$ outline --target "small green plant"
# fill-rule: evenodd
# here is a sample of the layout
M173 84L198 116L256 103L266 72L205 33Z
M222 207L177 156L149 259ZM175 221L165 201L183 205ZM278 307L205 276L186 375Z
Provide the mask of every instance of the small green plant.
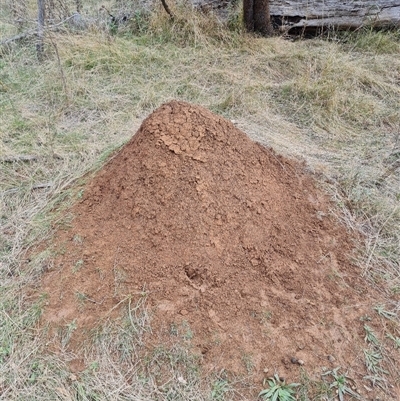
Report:
M386 337L390 339L394 342L394 346L396 349L400 349L400 338L398 337L396 337L389 333L386 333Z
M27 380L31 384L35 383L42 374L44 368L43 364L37 361L33 361L33 362L30 367L31 368L31 372Z
M389 311L385 310L384 306L382 305L378 305L374 307L374 309L378 314L378 315L387 319L393 319L397 317L396 313L394 312Z
M78 272L81 268L85 262L81 259L76 262L75 263L74 268L73 266L73 271L74 273Z
M62 348L65 348L67 344L68 344L72 334L76 329L77 328L76 319L73 320L73 321L60 329L61 344Z
M366 331L365 341L371 343L376 344L374 345L379 345L379 341L372 329L371 327L365 324L364 327L365 333Z
M87 299L87 295L83 293L79 292L76 292L76 297L78 301L82 303L86 301Z
M319 379L315 379L309 376L309 375L305 369L301 368L300 371L300 378L301 386L298 388L296 396L297 396L297 400L307 401L314 400L328 400L327 396L331 391L329 387L329 383L323 380Z
M78 245L81 245L83 243L83 239L80 235L76 234L75 234L73 238L73 242Z
M400 286L395 286L391 288L391 292L394 294L399 294L400 292ZM400 202L400 194L399 194L396 196L397 200L399 200Z
M176 337L177 335L178 337L178 327L176 323L174 322L173 321L170 325L169 331L171 335Z
M191 329L189 324L185 319L182 323L183 334L183 338L186 340L190 340L193 339L194 334L193 333L192 329Z
M84 194L84 189L82 189L78 191L77 196L78 199L82 199Z
M263 311L261 318L261 323L265 325L267 325L270 320L271 320L272 316L272 312L270 311Z
M360 396L349 386L348 381L349 379L346 374L339 374L340 366L330 371L326 372L321 376L327 376L329 375L333 377L334 381L330 385L330 389L334 389L337 393L338 397L340 401L344 401L344 397L346 394L357 399L360 399Z
M267 380L269 388L261 391L258 396L267 401L296 401L295 395L296 391L295 388L301 385L298 383L294 383L286 384L284 380L281 380L277 374Z
M389 374L388 372L381 367L381 361L383 360L383 356L382 355L378 350L374 349L369 349L371 350L364 350L364 354L366 362L366 366L368 370L369 371L376 375L382 374Z
M85 306L85 305L87 301L88 301L95 304L96 302L96 301L92 299L86 294L78 291L77 293L76 291L76 298L78 302L80 310L81 309Z
M170 324L169 331L169 332L171 336L180 337L188 341L193 339L194 335L194 334L189 324L185 319L181 324L178 324L174 322Z
M228 381L224 379L219 378L212 383L211 398L213 400L223 400L225 399L225 395L229 390L229 383Z
M87 367L84 372L88 374L95 372L98 370L100 365L98 361L91 361Z
M42 293L44 294L41 294L38 300L32 306L30 310L30 313L26 314L23 319L23 327L30 327L35 324L37 323L37 322L40 318L43 312L44 305L47 298L47 293Z
M11 348L9 344L5 344L1 346L0 347L0 364L5 362L4 361L7 359L11 352Z

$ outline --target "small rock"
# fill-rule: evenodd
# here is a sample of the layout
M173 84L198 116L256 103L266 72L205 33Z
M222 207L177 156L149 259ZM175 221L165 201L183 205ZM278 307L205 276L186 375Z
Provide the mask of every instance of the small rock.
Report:
M270 369L266 368L262 371L266 374L267 374L269 370Z
M188 311L186 309L182 309L180 312L180 314L184 316L188 314Z
M328 355L328 361L332 363L336 361L335 357L331 356L333 355Z
M292 364L297 364L301 366L304 365L304 361L300 359L298 359L294 357L293 356L290 360Z

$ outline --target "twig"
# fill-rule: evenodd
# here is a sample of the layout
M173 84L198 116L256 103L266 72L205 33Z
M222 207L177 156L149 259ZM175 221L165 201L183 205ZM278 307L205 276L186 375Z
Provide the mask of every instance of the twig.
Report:
M107 317L109 315L117 308L128 299L132 298L130 293L129 295L125 297L119 302L114 306L106 313L104 317Z
M53 183L51 182L46 182L44 183L40 183L33 186L32 189L41 189L48 188L53 186Z
M37 155L16 155L14 156L7 156L0 159L0 162L3 163L26 162L31 161L35 161L39 158L38 157Z
M49 188L53 186L53 182L43 182L45 183L40 183L35 185L30 189L32 190ZM16 193L22 189L24 187L15 187L4 191L5 192L0 192L0 195L8 195L14 193Z
M104 297L100 302L90 298L85 295L85 299L95 304L99 304L100 306L104 301Z
M170 17L171 20L175 19L174 18L174 16L166 2L166 0L161 0L161 2L165 10Z
M38 33L37 29L34 29L27 31L18 35L8 38L5 39L0 42L0 45L6 45L10 43L30 36L34 36L38 35ZM44 31L51 30L55 29L64 24L75 17L76 14L73 14L73 15L60 22L56 24L45 27L44 26Z
M54 47L57 59L58 66L60 71L61 78L63 85L64 90L68 103L70 103L70 98L68 89L64 72L61 62L59 54L57 45L53 40L52 36L50 34L49 37L50 41L53 46Z

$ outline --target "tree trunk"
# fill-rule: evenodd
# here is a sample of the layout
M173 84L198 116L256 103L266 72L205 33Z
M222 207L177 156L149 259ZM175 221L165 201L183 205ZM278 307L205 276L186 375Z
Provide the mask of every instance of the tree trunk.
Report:
M270 17L270 9L269 0L254 0L254 31L260 33L265 36L270 36L273 32L272 25Z
M40 62L41 61L43 60L44 52L44 42L43 38L44 34L45 12L45 0L37 0L38 8L38 25L37 29L38 33L38 39L36 47L37 52L37 56Z
M243 0L243 18L246 30L249 32L253 32L254 30L254 13L253 4L254 0Z
M323 28L352 29L356 29L366 25L377 27L393 27L400 26L400 0L346 0L342 1L336 0L270 0L270 12L272 20L280 25L283 30L310 29Z
M254 32L259 33L264 36L268 36L272 34L273 31L270 16L270 11L269 0L243 0L243 16L245 27L248 32Z

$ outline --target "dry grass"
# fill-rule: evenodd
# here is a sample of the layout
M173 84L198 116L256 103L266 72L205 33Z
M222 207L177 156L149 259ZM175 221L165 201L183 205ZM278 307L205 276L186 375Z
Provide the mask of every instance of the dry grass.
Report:
M380 316L385 346L383 353L392 372L397 369L395 339L400 337L398 321L399 306L394 296L400 292L400 165L400 84L399 35L393 32L363 32L320 39L291 42L278 37L263 39L244 36L233 12L230 31L217 19L197 13L189 13L180 5L173 7L176 18L172 23L161 9L151 13L141 9L129 26L120 27L116 35L104 28L106 19L96 14L96 23L84 32L51 32L46 39L47 60L41 64L37 62L33 42L17 43L0 54L0 236L0 399L37 400L59 399L64 400L201 400L243 398L223 376L201 379L188 341L183 348L174 344L145 357L130 358L126 355L142 356L144 337L149 326L144 305L136 310L134 318L125 316L113 328L107 325L93 337L95 341L87 350L88 369L78 378L69 372L67 362L75 357L63 349L58 353L47 353L44 333L36 326L46 299L33 300L28 297L27 286L36 286L50 259L44 252L27 263L25 251L50 235L58 211L79 197L79 183L87 173L100 167L109 153L130 138L146 115L166 100L179 99L200 104L230 119L256 140L274 147L280 153L305 160L343 210L340 216L350 228L364 233L365 246L359 259L361 271L387 298L385 308L391 319ZM14 33L6 5L1 4L0 33L5 36ZM72 321L57 338L67 342ZM34 161L10 161L20 155L34 155ZM168 379L160 369L161 361L170 365Z

